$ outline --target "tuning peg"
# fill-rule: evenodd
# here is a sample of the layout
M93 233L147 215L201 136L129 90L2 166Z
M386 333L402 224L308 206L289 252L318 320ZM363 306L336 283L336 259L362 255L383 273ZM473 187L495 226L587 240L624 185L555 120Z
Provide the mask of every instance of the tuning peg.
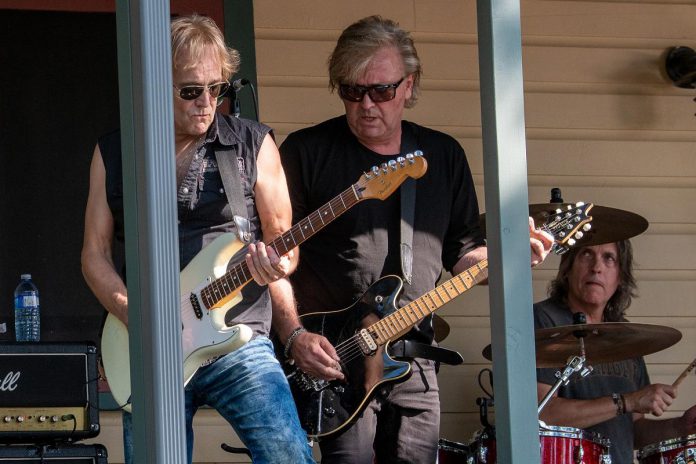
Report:
M390 170L396 170L397 168L397 164L395 160L389 160L388 163L388 167L392 169Z
M380 174L380 168L377 166L373 166L372 169L373 173L375 176L379 176ZM385 166L384 164L383 166Z
M589 231L592 227L590 223L586 223L583 227L583 229L585 232Z
M567 242L569 246L574 246L576 242L576 240L572 238L569 238Z
M583 232L581 231L579 231L575 233L575 238L579 240L580 239L584 236Z

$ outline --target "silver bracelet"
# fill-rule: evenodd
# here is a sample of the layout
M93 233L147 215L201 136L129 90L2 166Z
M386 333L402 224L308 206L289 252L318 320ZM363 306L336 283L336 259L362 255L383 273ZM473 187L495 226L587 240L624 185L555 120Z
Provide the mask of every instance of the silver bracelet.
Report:
M288 338L285 344L284 349L284 354L285 358L289 358L290 352L293 344L296 338L302 333L307 332L307 330L301 326L294 329Z

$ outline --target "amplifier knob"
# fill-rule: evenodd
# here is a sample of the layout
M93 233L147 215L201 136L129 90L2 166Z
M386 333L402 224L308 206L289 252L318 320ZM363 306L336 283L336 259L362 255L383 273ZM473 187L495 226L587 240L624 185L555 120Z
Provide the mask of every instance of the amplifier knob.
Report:
M47 418L47 416L42 415L38 417L38 421L41 423L46 422Z
M24 422L25 419L24 416L17 416L17 422L21 423Z
M59 417L55 415L53 416L51 416L51 422L55 423L59 421Z
M3 421L3 422L7 423L11 422L12 418L11 416L4 416Z

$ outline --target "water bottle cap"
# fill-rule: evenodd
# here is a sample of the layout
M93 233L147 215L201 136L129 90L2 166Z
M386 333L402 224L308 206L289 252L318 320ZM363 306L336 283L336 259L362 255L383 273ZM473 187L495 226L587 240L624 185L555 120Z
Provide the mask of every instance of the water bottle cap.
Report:
M30 280L31 278L31 274L22 274L21 277L22 280Z

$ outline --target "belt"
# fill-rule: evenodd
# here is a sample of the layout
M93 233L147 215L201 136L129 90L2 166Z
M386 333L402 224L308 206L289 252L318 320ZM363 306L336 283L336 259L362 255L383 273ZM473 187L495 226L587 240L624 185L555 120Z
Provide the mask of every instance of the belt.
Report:
M444 348L430 345L409 340L399 340L389 345L390 355L397 358L423 358L450 365L458 365L463 363L463 357L458 352Z

